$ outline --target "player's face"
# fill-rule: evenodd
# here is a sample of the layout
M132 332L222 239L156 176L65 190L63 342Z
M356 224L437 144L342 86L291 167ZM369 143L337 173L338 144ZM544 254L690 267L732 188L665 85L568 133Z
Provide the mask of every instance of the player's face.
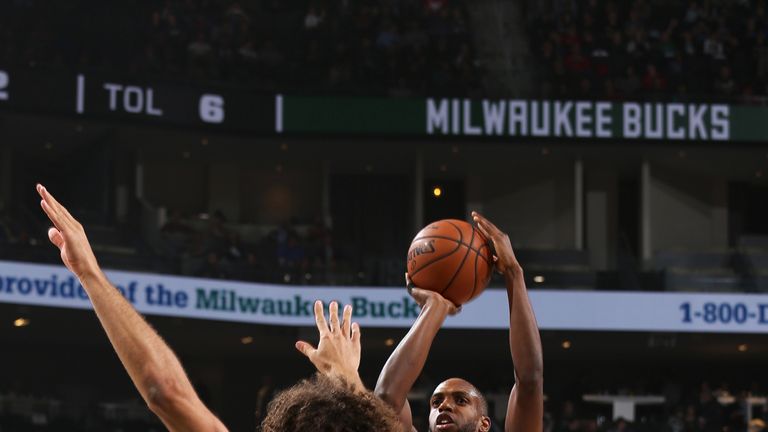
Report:
M490 427L489 418L482 416L480 396L471 384L463 380L457 379L450 379L437 386L430 400L430 413L429 420L431 432L487 432Z

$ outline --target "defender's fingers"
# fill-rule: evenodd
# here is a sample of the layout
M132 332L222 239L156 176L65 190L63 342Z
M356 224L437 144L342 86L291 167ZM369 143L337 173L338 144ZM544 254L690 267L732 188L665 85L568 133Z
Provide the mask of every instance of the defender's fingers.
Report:
M359 324L357 322L353 323L352 322L351 330L352 336L352 340L355 344L359 345L360 343L361 332Z
M61 233L58 229L51 227L53 228L49 228L48 233L49 240L56 246L60 249L63 247L64 243L64 239Z
M61 206L53 197L47 190L44 186L38 184L38 192L43 201L57 214L61 214L60 210Z
M311 354L315 352L316 351L315 347L308 343L304 341L297 341L295 344L296 349L304 355L309 358Z
M322 301L317 300L314 305L314 310L316 322L317 327L321 336L327 333L329 330L324 314L324 309Z
M73 227L76 227L77 222L74 218L64 206L56 200L54 196L43 186L39 185L39 192L43 199L54 211L58 215L60 223L63 223Z
M351 329L352 309L352 305L346 305L343 310L342 331L343 336L348 338L351 337L351 332L350 334Z
M61 231L64 226L71 226L71 221L70 223L71 216L63 211L63 207L51 196L43 186L40 186L39 192L42 199L41 202L41 206L53 224Z
M53 196L44 186L40 185L38 191L42 198L53 207L57 209L58 211L58 209L63 207Z
M330 324L330 331L334 333L340 333L340 326L338 312L338 304L336 301L332 301L329 306Z
M60 229L61 225L59 216L49 204L45 201L41 199L40 204L42 209L46 214L55 227Z

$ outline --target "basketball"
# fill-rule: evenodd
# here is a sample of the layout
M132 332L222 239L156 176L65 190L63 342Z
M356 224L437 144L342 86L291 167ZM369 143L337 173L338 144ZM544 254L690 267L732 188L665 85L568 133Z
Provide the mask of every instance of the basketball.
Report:
M457 305L461 305L475 298L485 289L491 278L493 269L492 253L487 239L471 224L461 220L447 219L431 223L422 229L415 237L410 246L407 257L407 267L413 286L437 292Z

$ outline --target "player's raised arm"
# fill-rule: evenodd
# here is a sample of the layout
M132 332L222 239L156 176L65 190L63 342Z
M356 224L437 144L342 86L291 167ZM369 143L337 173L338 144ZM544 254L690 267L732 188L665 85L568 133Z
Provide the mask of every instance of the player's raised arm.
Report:
M339 378L351 385L358 393L366 391L358 372L361 356L360 329L358 323L352 323L352 305L346 305L343 310L342 323L339 322L338 305L334 300L329 306L329 318L330 324L326 322L322 301L317 300L314 305L315 319L320 338L317 349L309 343L304 341L297 341L295 347L310 360L319 372L333 378Z
M63 263L79 278L109 339L130 377L151 410L158 415L170 431L227 431L226 427L217 419L199 399L176 356L162 339L109 281L99 267L82 226L42 185L37 185L37 191L41 197L41 207L54 225L48 232L49 239L60 250Z
M435 292L417 288L410 288L410 293L422 308L418 317L407 334L400 342L391 355L382 370L378 379L375 390L375 394L387 403L399 414L401 423L407 431L413 430L412 417L407 395L422 371L434 338L447 316L458 312L456 306L451 302Z
M516 432L541 431L543 427L543 357L540 336L535 316L528 297L522 268L515 256L508 236L480 214L473 212L473 218L479 229L493 244L497 258L496 267L504 276L507 288L510 317L509 343L513 362L516 382L510 394L505 423L505 432Z

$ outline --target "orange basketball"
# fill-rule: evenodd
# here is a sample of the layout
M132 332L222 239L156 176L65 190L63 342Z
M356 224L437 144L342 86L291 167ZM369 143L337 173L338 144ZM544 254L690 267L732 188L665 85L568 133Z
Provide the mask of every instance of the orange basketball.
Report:
M408 251L407 262L408 273L414 286L437 292L457 305L461 305L478 296L489 283L493 270L492 253L487 240L473 225L461 220L447 219L432 223L423 228L414 238Z

